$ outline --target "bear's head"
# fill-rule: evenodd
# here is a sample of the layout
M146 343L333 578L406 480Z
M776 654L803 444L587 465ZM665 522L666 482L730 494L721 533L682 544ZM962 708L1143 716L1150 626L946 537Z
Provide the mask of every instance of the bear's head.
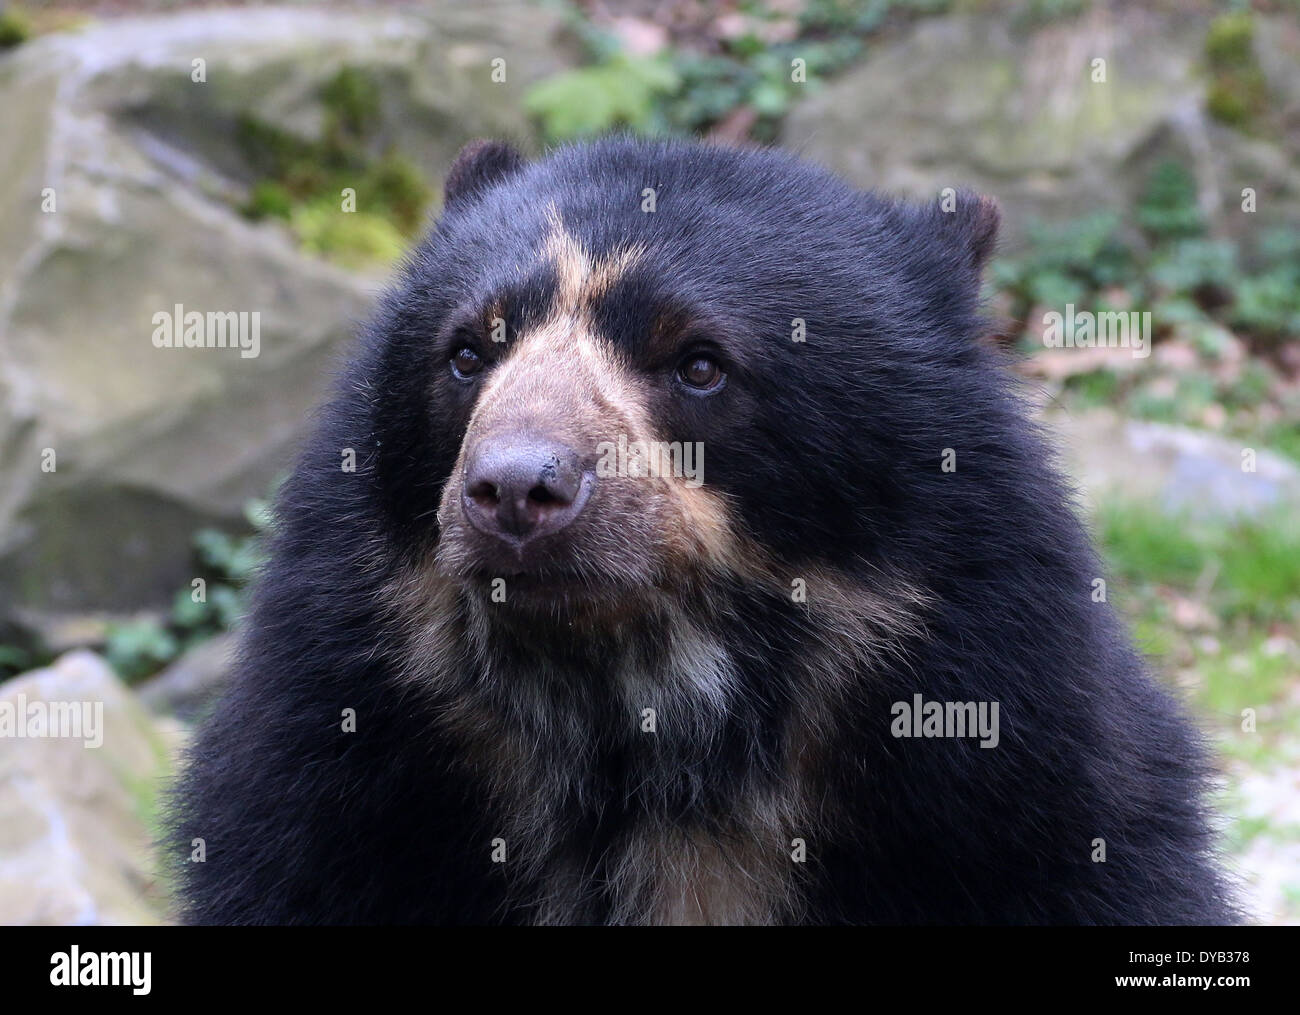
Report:
M910 537L909 512L931 511L952 429L1002 390L988 382L977 345L979 272L994 242L999 213L991 202L961 191L928 207L911 207L855 190L783 153L615 138L558 151L531 165L503 143L476 142L461 152L446 181L444 212L428 240L416 250L371 330L379 488L386 523L440 575L486 601L496 594L502 616L573 620L630 615L726 582L759 583L786 590L809 569L918 575L927 549Z

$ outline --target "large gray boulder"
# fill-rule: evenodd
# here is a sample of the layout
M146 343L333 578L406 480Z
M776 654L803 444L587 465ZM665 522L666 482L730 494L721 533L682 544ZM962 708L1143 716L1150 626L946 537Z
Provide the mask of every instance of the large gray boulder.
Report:
M1032 28L1017 28L1004 12L924 19L895 38L875 44L862 64L796 106L786 120L781 142L835 169L855 183L927 201L945 188L968 185L999 198L1004 208L1006 245L1015 248L1030 216L1059 221L1102 209L1131 209L1156 163L1172 158L1193 168L1204 210L1219 230L1241 232L1286 217L1300 222L1300 136L1254 137L1217 123L1205 113L1204 45L1209 20L1198 14L1096 5L1086 14ZM1255 49L1276 124L1294 123L1300 112L1300 27L1292 17L1257 17ZM1257 215L1241 213L1242 188L1257 190ZM1092 60L1105 59L1105 82L1092 81Z
M163 783L178 753L181 730L177 725L153 719L98 656L82 651L65 655L47 669L31 672L0 685L0 794L0 924L66 925L159 923L167 917L167 901L157 878L159 865L152 850ZM33 718L54 703L92 706L76 736L34 735L42 730ZM20 736L10 726L16 714L23 726Z
M382 277L361 277L300 253L282 226L245 221L229 200L249 179L232 138L242 114L313 137L324 123L319 88L345 66L362 69L384 84L382 140L408 155L435 184L464 140L481 134L530 139L521 99L530 81L558 69L553 37L559 14L518 3L483 2L461 10L350 13L268 8L211 9L158 17L117 19L28 43L0 59L0 163L7 168L0 194L0 553L0 627L19 618L40 627L58 615L159 605L189 579L190 534L207 524L239 521L242 502L263 493L285 467L346 343L372 302ZM260 356L248 359L229 349L155 349L153 315L178 304L187 310L260 312ZM492 82L492 60L505 58L506 81ZM205 60L205 83L191 80L195 59ZM44 449L54 450L56 471L42 471ZM53 189L54 212L42 211L44 189Z

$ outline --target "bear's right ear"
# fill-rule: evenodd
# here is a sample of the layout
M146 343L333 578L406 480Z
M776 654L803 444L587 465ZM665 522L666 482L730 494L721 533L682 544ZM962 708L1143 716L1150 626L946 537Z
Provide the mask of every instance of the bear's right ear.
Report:
M1001 219L1000 209L995 199L962 188L952 197L939 199L935 206L941 230L947 241L976 272L981 271L996 248Z
M508 143L485 139L478 139L469 142L461 149L448 172L444 187L444 208L451 208L467 201L524 167L524 161L519 152Z

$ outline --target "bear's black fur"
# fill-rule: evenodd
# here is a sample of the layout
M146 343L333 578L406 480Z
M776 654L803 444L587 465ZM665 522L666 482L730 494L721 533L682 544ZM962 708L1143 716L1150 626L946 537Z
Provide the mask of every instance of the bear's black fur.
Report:
M181 916L192 923L750 922L988 924L1219 923L1235 918L1213 859L1202 795L1207 770L1192 726L1144 670L1110 608L1091 597L1101 567L1010 381L980 338L979 275L996 235L997 208L963 192L950 212L861 193L785 154L621 138L561 149L533 164L492 142L467 148L449 176L446 211L383 300L278 502L278 528L229 692L200 733L175 798L173 854L182 871ZM459 515L462 444L531 397L541 407L506 435L581 419L647 419L662 440L702 442L704 487L678 495L673 482L602 480L566 541L506 569ZM987 749L970 737L896 738L892 707L920 695L927 701L999 703L1000 743ZM540 371L489 409L477 404L527 340ZM701 348L726 374L716 391L685 387L676 356ZM468 343L485 368L465 379L447 364ZM488 598L492 575L505 575L506 603ZM194 838L205 840L206 861L188 862ZM657 709L658 730L644 730L644 708ZM506 341L485 337L502 320Z

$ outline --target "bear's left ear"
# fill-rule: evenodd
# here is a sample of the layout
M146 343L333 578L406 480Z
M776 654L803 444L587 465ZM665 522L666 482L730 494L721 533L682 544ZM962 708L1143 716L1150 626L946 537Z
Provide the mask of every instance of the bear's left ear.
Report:
M461 149L448 172L444 186L444 208L451 208L467 201L521 169L525 161L516 149L508 143L485 139L478 139L469 142Z
M969 266L979 273L995 250L1001 218L1000 209L995 199L963 189L952 196L941 197L935 206L940 228L951 245L965 257Z

